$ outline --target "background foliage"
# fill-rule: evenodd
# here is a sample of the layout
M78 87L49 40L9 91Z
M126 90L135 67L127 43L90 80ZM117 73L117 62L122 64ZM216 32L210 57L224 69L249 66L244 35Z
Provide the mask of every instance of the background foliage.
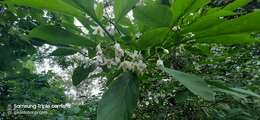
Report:
M124 120L132 119L143 120L163 120L182 119L186 120L201 119L255 120L260 119L259 89L260 67L259 27L260 13L258 9L260 1L252 0L217 0L213 1L203 0L106 0L102 2L90 0L5 0L0 2L0 106L1 118L6 119L73 119ZM5 113L9 104L39 104L61 104L72 103L72 108L64 110L48 110L48 115L12 115ZM38 72L39 66L46 58L58 66L68 73L68 77L60 76L53 71L43 72ZM93 95L92 89L99 86L101 92ZM72 89L77 91L76 97L67 93ZM98 84L94 85L96 80Z

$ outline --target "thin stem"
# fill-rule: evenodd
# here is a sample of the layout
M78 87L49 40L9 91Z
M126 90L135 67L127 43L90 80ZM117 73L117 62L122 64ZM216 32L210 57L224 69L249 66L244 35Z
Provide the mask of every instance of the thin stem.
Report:
M104 31L108 36L109 38L115 42L117 41L114 39L114 38L105 28L95 17L94 20Z
M113 36L109 33L99 20L94 16L90 14L89 15L87 11L86 13L97 23L108 36L112 41L116 42L116 41ZM86 17L80 16L84 18Z
M121 35L122 35L122 33L115 24L116 23L114 23L108 18L104 16L104 17L108 22L114 26L117 32Z
M118 28L114 22L109 18L109 15L106 9L105 8L105 13L108 17L103 16L109 23L113 25L119 34L122 35L122 33Z

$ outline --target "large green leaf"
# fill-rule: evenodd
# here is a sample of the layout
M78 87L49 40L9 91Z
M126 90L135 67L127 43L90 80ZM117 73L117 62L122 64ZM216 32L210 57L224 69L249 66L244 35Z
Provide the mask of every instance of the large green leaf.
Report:
M166 37L170 30L169 29L169 28L162 27L164 28L159 28L151 30L146 32L141 36L139 41L137 42L138 46L142 49L145 49L149 47L153 47L154 46L162 43Z
M67 3L62 0L7 0L7 4L8 3L19 5L31 7L38 9L44 9L56 12L58 12L69 15L77 17L82 17L84 15L83 12L82 12L78 9Z
M138 97L138 86L137 77L135 74L128 72L124 73L122 73L116 80L112 82L107 91L103 95L99 105L97 116L97 120L129 120L133 112L137 105Z
M207 100L214 100L214 93L213 91L203 79L195 75L191 74L185 73L171 69L167 68L163 68L164 71L173 77L177 80L187 88L193 93Z
M205 43L214 43L225 44L229 45L236 44L241 44L256 43L260 43L260 39L255 38L249 34L229 34L227 35L222 35L210 37L200 38L196 40L196 42Z
M92 65L86 66L87 65L82 65L74 69L72 77L72 82L74 86L77 86L78 85L89 76L90 73L94 71L96 67L94 66L96 65Z
M114 0L114 12L116 19L116 21L118 21L128 13L136 4L139 0Z
M95 11L97 19L101 20L103 16L104 7L102 3L98 3L96 8Z
M247 95L242 94L232 91L228 89L216 88L215 87L214 91L221 92L226 94L231 95L234 97L245 99L246 99Z
M253 0L235 0L235 1L231 3L224 8L224 10L231 10L232 11L240 7L242 7L246 5L247 4Z
M43 40L46 42L53 44L70 45L82 46L87 47L92 47L96 46L95 42L92 41L83 37L72 33L68 31L55 26L39 26L31 31L29 35L31 38L35 38Z
M222 23L218 25L197 33L195 33L196 35L196 37L203 37L212 36L221 35L230 34L243 33L256 32L260 31L259 21L260 17L260 11L256 11L240 17L235 19L230 20L223 22Z
M194 0L174 0L172 4L171 9L173 14L173 18L172 23L175 24L181 16L183 16L190 7Z
M196 32L204 30L216 25L217 25L227 20L223 19L219 19L222 17L231 15L235 14L231 11L221 10L218 11L210 14L208 14L199 18L193 23L185 27L184 27L182 32L185 33L190 32L194 32L194 31Z
M95 17L94 5L95 1L96 0L64 0L64 1L77 8L83 11L84 11L89 15L93 17Z
M240 88L232 88L228 87L226 83L223 81L219 80L216 80L212 81L207 81L213 88L214 86L214 90L216 91L225 93L231 95L235 97L246 99L246 97L251 96L253 97L260 98L260 95L257 94L249 90L245 90Z
M63 47L59 48L54 51L49 55L53 56L63 56L72 55L78 52L78 50L71 48L70 48Z
M135 20L142 24L152 27L166 27L170 26L172 19L172 14L170 10L167 6L157 5L153 5L149 6L139 6L134 9L134 16Z
M249 90L245 90L240 88L230 88L231 90L237 92L241 94L245 94L246 95L255 97L259 99L260 97L260 95L257 94Z

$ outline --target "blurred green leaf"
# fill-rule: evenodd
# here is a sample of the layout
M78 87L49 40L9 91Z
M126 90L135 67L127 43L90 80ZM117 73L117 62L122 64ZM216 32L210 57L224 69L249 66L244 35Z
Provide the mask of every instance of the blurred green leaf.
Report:
M69 15L77 17L81 17L84 16L83 12L67 3L62 0L8 0L5 2L9 3L19 5L31 7L38 9L44 9L56 12L58 12Z
M232 11L240 7L242 7L246 5L247 4L253 0L235 0L235 1L231 3L222 9L227 10L228 10Z
M72 55L78 52L80 50L78 50L71 48L61 47L63 48L59 48L54 51L49 55L54 56L63 56Z
M170 31L169 28L156 28L158 29L154 29L146 32L140 37L140 39L137 43L137 44L140 48L141 49L145 49L149 47L152 47L156 45L160 44L165 40L167 35Z
M232 96L244 99L246 99L246 95L235 92L228 89L217 88L213 89L216 91L225 93L229 95L233 95Z
M225 93L236 97L246 99L247 96L252 96L258 98L260 98L260 95L257 94L251 91L242 89L240 88L232 88L227 86L227 83L223 82L225 81L217 80L210 80L212 81L207 81L210 85L215 87L214 90L217 91Z
M172 23L175 24L176 24L176 23L179 19L181 17L185 14L186 14L186 11L190 8L192 3L193 3L194 0L174 0L171 7L172 12L173 16L173 18Z
M142 24L152 27L169 27L172 21L172 14L170 10L167 6L157 5L153 5L149 6L138 6L133 10L134 14L134 17L136 21Z
M232 11L220 10L219 11L209 14L199 17L195 22L189 25L184 27L182 31L182 33L193 32L203 31L204 30L209 28L213 26L215 26L227 20L225 19L220 19L221 17L223 18L225 16L234 15L234 13Z
M193 2L190 7L189 7L187 12L186 13L186 14L193 13L197 12L198 10L203 8L203 7L209 3L210 3L210 0L193 0Z
M216 26L206 29L203 31L196 33L196 37L204 37L213 36L229 34L244 33L256 32L260 31L259 21L260 17L260 11L256 11L254 12L253 12L235 19L228 20L219 24Z
M260 98L260 95L257 94L251 91L242 89L240 88L230 88L231 90L239 93L251 96L255 97Z
M94 5L95 1L96 0L64 0L64 1L73 6L81 10L82 11L86 12L87 14L93 17L95 17Z
M127 14L136 4L139 0L114 0L114 12L116 19L117 22Z
M30 32L29 37L34 38L40 39L45 41L45 42L53 44L68 45L73 45L87 47L92 47L96 46L95 42L92 41L83 37L72 33L68 31L55 26L40 26L34 29Z
M78 85L89 76L89 74L95 70L96 69L95 65L89 65L89 66L82 64L84 65L81 65L74 69L72 77L72 82L74 86L77 86Z
M163 72L164 71L177 80L193 93L207 100L213 101L215 99L214 97L214 93L213 91L203 79L195 75L191 74L185 73L171 69L167 68L163 68Z
M222 35L210 37L200 38L196 40L196 42L203 43L215 43L228 45L237 44L245 44L256 43L260 43L260 39L255 38L249 34L230 34L226 35Z

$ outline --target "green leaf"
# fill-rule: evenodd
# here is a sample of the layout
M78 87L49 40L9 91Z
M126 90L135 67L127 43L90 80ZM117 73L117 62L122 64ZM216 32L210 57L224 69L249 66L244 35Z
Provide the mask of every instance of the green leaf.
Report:
M210 2L210 0L193 0L193 2L189 8L187 13L190 14L188 13L193 13L198 11L198 10L202 8Z
M246 99L246 95L235 92L228 89L215 88L214 90L220 92L228 94L233 96L236 97L244 99Z
M236 97L245 99L248 96L252 96L258 98L260 98L260 95L257 94L251 91L242 89L240 88L232 88L228 87L226 83L223 81L217 80L213 80L215 81L207 81L210 85L215 87L214 90L217 91L222 92L228 94L229 94Z
M239 93L251 96L255 97L260 98L260 95L257 94L251 91L242 89L240 88L230 88L231 90Z
M81 17L84 16L83 12L82 12L78 9L74 7L69 4L68 4L62 0L7 0L6 2L8 3L24 6L32 7L38 9L44 9L48 10L65 14L77 17Z
M171 7L172 13L173 14L173 18L172 23L175 24L178 20L179 18L183 16L190 7L193 2L193 0L174 0Z
M74 25L74 17L65 15L64 15L60 17L62 24L63 27L65 27L65 29L69 30L71 32L80 34L81 33L81 29L78 27Z
M96 68L95 65L91 65L86 67L86 65L82 65L76 68L75 69L73 72L72 78L72 82L74 86L77 86L78 85L84 80L88 77L89 73L93 72L95 69Z
M231 3L224 8L224 10L228 10L232 11L240 7L242 7L246 5L253 0L235 0L235 1Z
M135 74L128 72L124 73L122 73L118 78L111 83L108 90L103 95L98 108L97 116L97 120L129 120L132 115L132 113L136 107L137 106L138 96L138 84L137 77Z
M218 24L218 25L197 33L195 33L197 38L200 37L204 37L213 36L229 34L244 33L256 32L260 31L259 21L260 17L260 11L256 11L240 17L235 19L230 20L223 22L220 24Z
M256 43L260 43L260 39L257 39L252 36L249 34L230 34L228 35L222 35L210 37L200 38L196 40L196 42L203 43L216 43L228 45L237 44L243 44Z
M214 93L213 91L203 79L195 75L191 74L185 73L171 69L167 68L163 68L164 71L173 77L177 80L187 88L193 93L207 100L214 100Z
M99 20L101 20L103 16L103 11L104 7L102 3L98 3L95 11L96 15Z
M152 27L166 27L170 26L170 25L172 21L172 14L170 10L167 6L157 5L154 5L150 6L139 6L135 8L133 12L134 12L134 17L136 21L144 25L146 25Z
M72 5L74 5L74 7L76 7L81 10L84 11L89 15L93 17L95 17L94 5L95 1L93 0L63 0Z
M170 28L156 28L158 29L154 29L146 32L141 36L139 41L137 42L137 46L138 45L140 49L145 49L149 47L153 47L154 46L162 43L166 37L170 30L168 29Z
M54 56L63 56L72 55L78 52L78 50L72 48L68 48L64 47L63 48L59 48L54 51L49 55Z
M40 26L34 29L30 32L29 37L34 38L40 39L45 41L45 42L53 44L68 45L72 45L88 47L94 47L96 46L95 42L92 41L83 37L72 33L68 31L55 26Z
M114 0L114 12L116 19L117 22L127 14L136 4L139 0Z
M204 30L212 27L213 26L217 25L227 20L223 19L220 19L220 17L222 17L231 15L235 14L231 11L221 10L218 11L210 14L208 14L199 18L193 23L183 28L184 30L183 29L182 33L192 32L196 32Z

